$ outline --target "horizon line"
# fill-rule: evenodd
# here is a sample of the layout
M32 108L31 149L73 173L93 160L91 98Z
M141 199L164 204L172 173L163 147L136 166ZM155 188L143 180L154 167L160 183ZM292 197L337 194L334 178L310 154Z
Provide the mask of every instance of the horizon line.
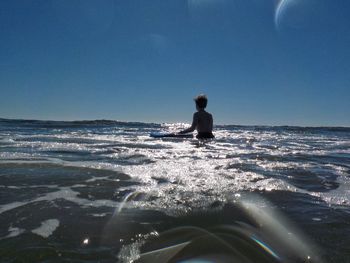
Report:
M53 120L47 119L15 118L6 118L0 117L0 121L30 121L53 122L105 122L128 123L132 123L155 124L171 124L178 123L187 124L183 122L157 122L137 121L133 120L129 121L122 120L106 119L87 119L65 120ZM214 124L214 126L235 126L258 127L288 127L311 128L341 128L350 129L350 126L334 126L326 125L322 126L318 125L311 125L307 126L303 125L277 124L279 125L267 124L227 124L217 123L219 124Z

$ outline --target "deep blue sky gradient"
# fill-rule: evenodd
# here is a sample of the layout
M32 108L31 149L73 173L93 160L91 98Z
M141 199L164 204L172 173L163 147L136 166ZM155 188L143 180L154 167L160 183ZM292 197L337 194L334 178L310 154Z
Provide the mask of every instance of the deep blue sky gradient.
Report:
M216 123L225 124L301 125L306 126L350 126L350 2L346 0L287 0L283 2L275 0L127 0L40 0L32 1L2 0L0 6L0 117L17 118L70 120L83 119L108 119L151 122L190 122L194 109L193 96L205 92L209 98L208 110L214 114ZM283 3L283 8L276 8Z

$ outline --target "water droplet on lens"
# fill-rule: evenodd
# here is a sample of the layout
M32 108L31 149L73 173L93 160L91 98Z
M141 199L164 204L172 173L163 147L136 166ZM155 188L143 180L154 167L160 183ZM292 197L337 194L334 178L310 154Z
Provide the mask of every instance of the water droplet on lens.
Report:
M88 245L90 241L89 242L89 238L85 238L83 241L83 245Z

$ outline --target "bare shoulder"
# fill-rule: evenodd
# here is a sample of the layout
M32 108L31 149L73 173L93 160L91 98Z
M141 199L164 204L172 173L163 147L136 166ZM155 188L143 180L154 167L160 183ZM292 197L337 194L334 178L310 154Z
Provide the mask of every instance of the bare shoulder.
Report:
M211 113L207 112L205 112L205 117L203 117L211 122L213 122L213 117Z
M199 112L195 112L194 115L194 116L201 117L207 117L205 118L212 116L211 114L205 111L197 111Z
M198 112L195 112L193 115L193 121L192 122L194 126L194 123L197 123L200 117L199 116Z
M205 115L206 116L210 118L212 118L212 114L208 112L205 111L204 113Z

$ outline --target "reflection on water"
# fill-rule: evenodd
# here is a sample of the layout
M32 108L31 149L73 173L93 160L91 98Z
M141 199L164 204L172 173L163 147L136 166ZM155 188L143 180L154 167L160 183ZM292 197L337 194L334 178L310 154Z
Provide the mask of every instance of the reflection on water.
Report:
M178 139L174 138L158 139L150 138L149 134L158 130L171 131L183 124L162 124L125 123L109 121L65 122L22 121L0 120L0 258L10 262L14 260L32 262L66 260L113 262L137 260L141 262L151 262L155 256L171 262L230 262L234 259L240 262L310 262L346 262L350 243L350 179L350 130L346 128L259 127L233 126L217 126L215 130L216 140L201 144L195 139Z

